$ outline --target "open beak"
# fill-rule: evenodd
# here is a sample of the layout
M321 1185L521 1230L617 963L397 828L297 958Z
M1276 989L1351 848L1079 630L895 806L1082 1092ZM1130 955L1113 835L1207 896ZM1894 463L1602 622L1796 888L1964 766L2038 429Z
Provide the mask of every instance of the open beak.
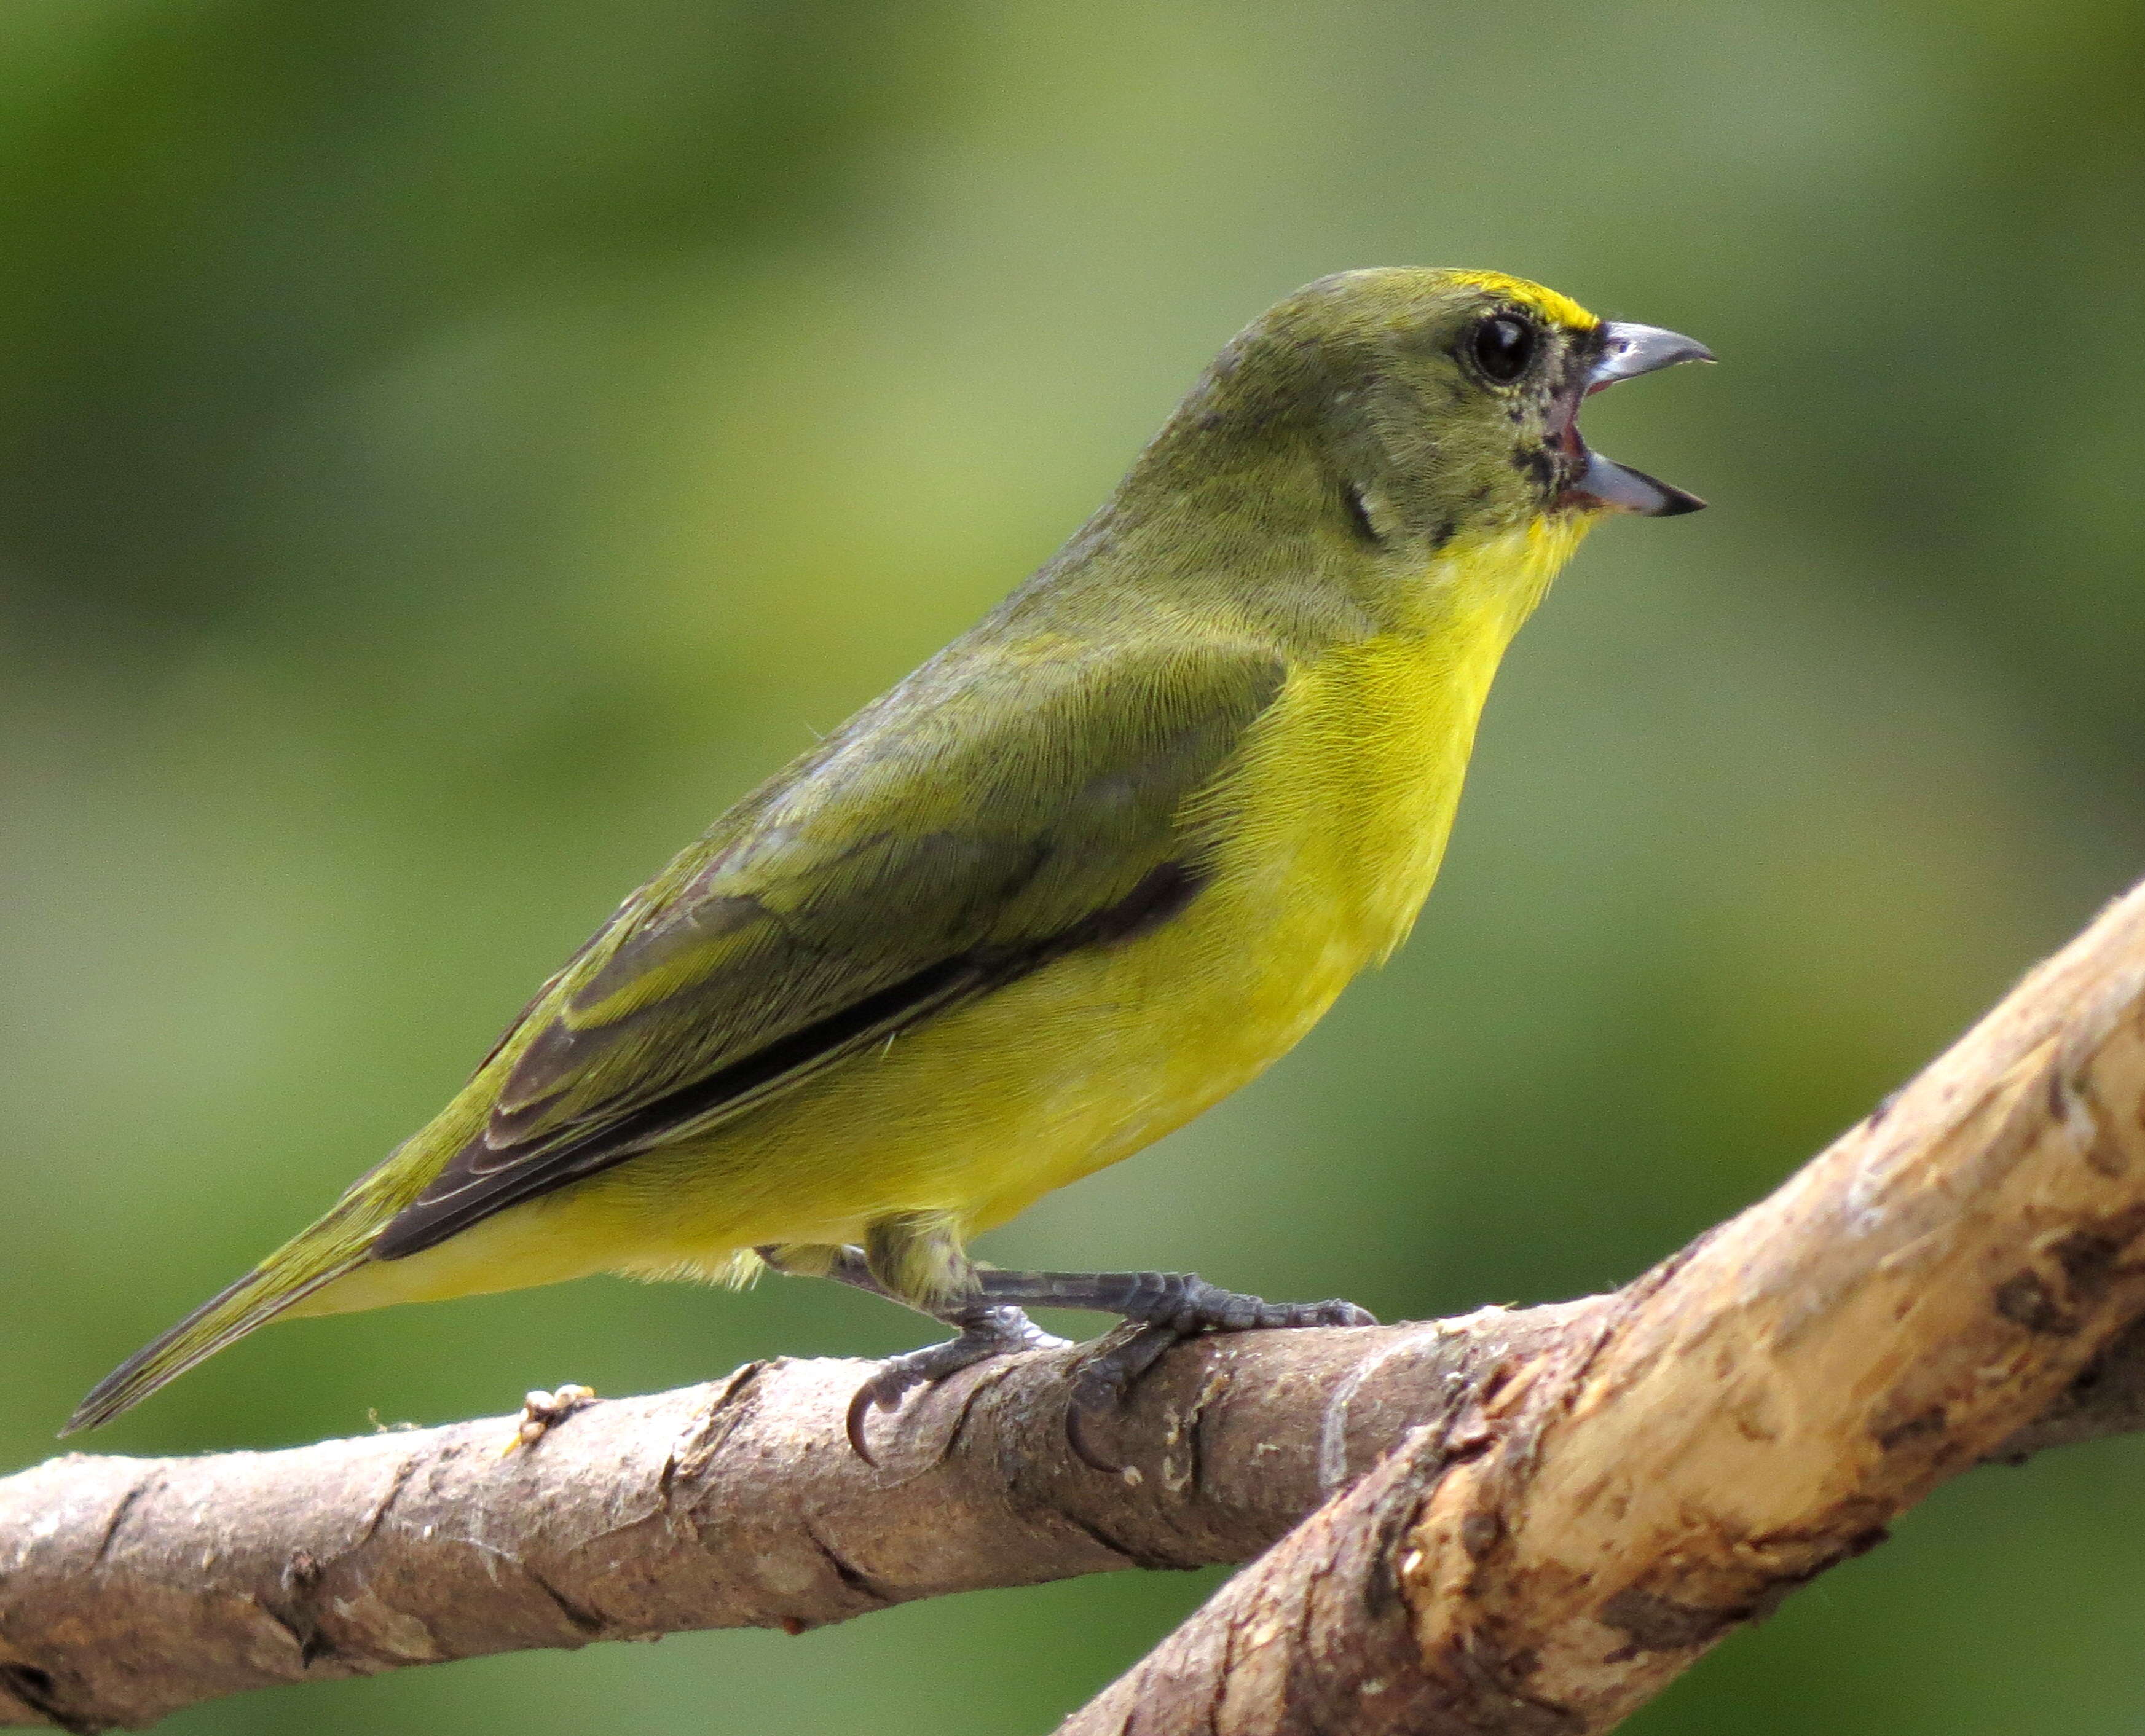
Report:
M1664 329L1632 323L1612 322L1601 327L1602 347L1581 378L1581 389L1571 401L1571 418L1560 433L1568 455L1583 460L1559 504L1654 516L1675 515L1701 510L1705 501L1635 470L1618 464L1586 448L1575 425L1579 400L1613 384L1686 361L1714 361L1712 352L1697 341Z

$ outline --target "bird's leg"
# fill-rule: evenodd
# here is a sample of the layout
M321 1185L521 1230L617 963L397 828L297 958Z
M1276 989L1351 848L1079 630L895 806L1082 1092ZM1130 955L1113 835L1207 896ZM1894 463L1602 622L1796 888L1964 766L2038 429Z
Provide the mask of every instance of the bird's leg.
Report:
M753 1250L767 1267L786 1276L829 1278L893 1301L900 1301L883 1290L871 1276L862 1250L855 1246L819 1244L763 1244Z
M1069 1342L1043 1331L1017 1306L969 1303L935 1316L958 1328L958 1336L886 1360L853 1396L846 1417L847 1436L859 1457L873 1462L864 1437L865 1420L870 1409L894 1410L908 1391L919 1385L933 1385L981 1361L1018 1351L1069 1348Z
M1070 1400L1074 1414L1097 1415L1117 1406L1133 1384L1174 1345L1205 1332L1375 1326L1376 1317L1351 1302L1278 1303L1222 1289L1193 1274L1152 1272L1018 1272L977 1266L968 1261L941 1225L898 1219L874 1227L866 1247L761 1248L760 1256L777 1270L824 1276L923 1311L959 1330L956 1338L893 1358L858 1390L849 1407L849 1433L853 1447L866 1460L863 1422L870 1408L895 1409L907 1392L996 1355L1028 1349L1063 1348L1066 1342L1043 1332L1027 1317L1026 1306L1047 1306L1117 1314L1142 1330L1086 1362L1075 1378ZM943 1286L949 1281L963 1286L948 1301L933 1303L913 1299L924 1281Z
M755 1251L774 1270L824 1276L917 1310L958 1329L957 1337L886 1360L852 1398L846 1417L847 1438L859 1457L873 1463L865 1438L865 1422L870 1409L894 1410L911 1389L938 1382L982 1360L1018 1351L1068 1347L1068 1342L1043 1331L1016 1305L988 1300L974 1291L975 1272L943 1222L898 1219L871 1226L866 1247L763 1247ZM951 1296L933 1301L933 1291L943 1296L949 1278L957 1287Z
M854 1245L769 1245L754 1250L763 1261L773 1269L788 1275L815 1276L829 1279L905 1306L914 1306L883 1284L872 1272L864 1249Z
M1376 1325L1376 1317L1353 1303L1338 1300L1300 1304L1272 1304L1254 1296L1225 1291L1192 1274L1152 1272L1019 1272L978 1269L973 1276L979 1296L986 1301L1117 1313L1142 1328L1127 1341L1087 1361L1074 1380L1071 1403L1077 1412L1097 1413L1117 1405L1133 1383L1175 1344L1206 1332Z

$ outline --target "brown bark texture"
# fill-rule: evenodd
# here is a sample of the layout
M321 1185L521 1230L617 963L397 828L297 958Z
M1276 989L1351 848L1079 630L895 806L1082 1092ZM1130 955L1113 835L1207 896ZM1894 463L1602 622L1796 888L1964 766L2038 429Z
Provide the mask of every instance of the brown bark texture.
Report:
M504 1418L257 1454L157 1460L69 1455L0 1481L0 1724L143 1727L177 1708L253 1688L518 1649L738 1624L804 1629L913 1598L1129 1567L1257 1562L1064 1729L1068 1733L1584 1732L1610 1729L1734 1627L1879 1539L1894 1515L1969 1465L2144 1424L2145 1287L2145 888L2027 979L1953 1051L1770 1196L1613 1296L1403 1327L1212 1337L1173 1351L1086 1445L1106 1471L1069 1449L1063 1417L1071 1350L1032 1355L971 1370L873 1425L873 1465L849 1450L842 1415L867 1365L839 1361L754 1363L709 1386L593 1405L520 1448Z
M1883 1540L1887 1524L1945 1480L1980 1462L2136 1424L2139 1319L2145 1296L2145 891L2137 888L2030 977L1927 1072L1769 1196L1524 1354L1488 1363L1460 1411L1412 1432L1373 1471L1266 1555L1061 1730L1060 1736L1197 1731L1207 1736L1326 1731L1572 1736L1611 1729L1719 1641L1829 1568Z

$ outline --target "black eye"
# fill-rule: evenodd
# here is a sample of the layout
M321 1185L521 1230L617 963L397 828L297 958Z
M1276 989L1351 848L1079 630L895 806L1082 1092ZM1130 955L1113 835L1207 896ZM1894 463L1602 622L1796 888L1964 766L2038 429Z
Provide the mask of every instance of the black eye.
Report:
M1472 357L1482 373L1492 381L1501 384L1517 380L1533 360L1539 345L1535 327L1514 315L1497 315L1484 320L1475 329L1471 340Z

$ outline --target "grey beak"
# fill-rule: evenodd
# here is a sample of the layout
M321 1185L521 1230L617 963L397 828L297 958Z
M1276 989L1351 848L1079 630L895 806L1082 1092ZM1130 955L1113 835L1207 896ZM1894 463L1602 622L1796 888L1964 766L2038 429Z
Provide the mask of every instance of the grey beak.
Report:
M1715 361L1711 351L1694 339L1660 328L1633 323L1611 322L1602 326L1603 348L1585 376L1584 395L1589 395L1610 385L1684 362ZM1567 490L1566 499L1592 503L1600 508L1650 516L1679 515L1702 509L1705 504L1700 498L1589 450L1584 469Z
M1589 451L1584 470L1566 490L1565 498L1590 501L1604 509L1650 516L1673 516L1702 510L1706 504L1703 500L1635 470L1610 460L1599 453Z
M1691 338L1664 329L1634 323L1610 322L1600 328L1604 342L1600 356L1587 373L1585 390L1588 395L1610 385L1687 361L1713 362L1716 358L1705 346Z

